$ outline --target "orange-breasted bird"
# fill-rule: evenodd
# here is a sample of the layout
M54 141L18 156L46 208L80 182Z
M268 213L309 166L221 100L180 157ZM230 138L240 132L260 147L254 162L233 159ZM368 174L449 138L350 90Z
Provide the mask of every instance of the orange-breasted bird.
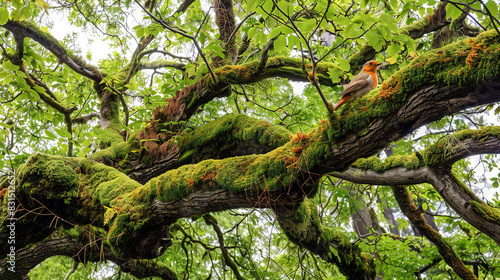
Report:
M340 94L342 97L338 104L335 106L334 111L338 109L342 105L353 101L361 97L372 90L376 88L378 84L377 74L376 71L379 64L376 60L372 60L367 62L363 66L361 72L354 77L348 85L344 85L344 89Z

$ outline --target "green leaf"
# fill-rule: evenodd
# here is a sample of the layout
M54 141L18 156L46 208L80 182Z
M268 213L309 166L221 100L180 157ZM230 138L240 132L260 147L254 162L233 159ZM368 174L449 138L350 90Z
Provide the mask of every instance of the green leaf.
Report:
M19 66L15 65L10 61L9 60L5 60L2 64L2 67L7 70L17 71L19 68Z
M258 30L259 32L260 28L261 27L255 26L251 28L250 28L248 32L248 36L249 38L253 38L253 37L257 32Z
M428 204L427 203L423 203L422 206L422 208L425 212L427 210L428 206Z
M64 138L68 138L67 139L71 138L71 134L66 130L62 128L55 128L54 131L60 136Z
M486 2L485 6L487 7L492 15L498 18L499 14L498 16L499 10L498 3L495 2L495 1L489 0L491 1Z
M388 12L389 13L385 13L380 16L380 21L382 24L383 25L387 27L394 32L399 32L398 23L393 14Z
M334 61L336 61L340 67L344 72L348 72L350 69L350 65L348 61L342 58L338 58Z
M44 9L46 13L47 12L48 14L48 9L50 9L50 7L48 3L42 0L35 0L35 3Z
M376 51L380 51L381 50L384 43L383 37L374 30L369 30L366 34L367 43L373 47Z
M1 8L0 9L0 25L2 25L6 24L9 18L9 13L7 9L8 8L3 7Z
M387 52L390 57L394 56L400 52L401 48L400 44L398 43L394 43L392 44L387 48Z
M48 140L53 140L57 138L50 130L45 130L45 134L47 135Z
M353 23L351 23L347 25L344 30L344 38L352 38L356 37L355 28L357 28L358 25Z
M275 28L269 33L268 38L271 39L281 34L282 33L282 29L281 26L276 28Z
M25 6L27 7L23 7L20 12L21 16L21 19L24 20L30 18L32 14L31 9L31 7L29 6Z
M260 45L264 45L266 44L268 39L266 34L263 32L258 32L256 38L257 43Z
M264 0L261 4L257 5L257 10L256 10L258 14L264 17L268 17L268 16L272 11L274 4L272 0Z
M494 114L497 115L500 113L500 105L496 107L494 111Z
M450 4L451 5L446 5L446 16L447 18L451 17L453 21L454 20L457 19L462 13L462 11L455 6Z
M276 51L279 52L285 49L286 49L286 37L284 36L280 36L275 40L274 45Z
M52 113L48 112L44 112L44 118L49 121L53 121L53 117L54 115Z
M24 3L23 0L14 0L12 1L11 2L12 6L17 10L19 10L23 8L24 7Z
M333 83L337 83L340 82L340 78L343 73L340 69L334 68L330 68L328 72L329 72L329 75Z
M290 36L286 39L288 39L288 47L291 52L296 45L298 50L300 44L300 40L295 36Z
M137 37L139 38L143 37L145 33L145 29L142 27L138 28L137 28L135 32Z
M317 26L316 19L312 18L314 19L310 19L304 22L303 27L301 31L304 33L307 33L311 31Z
M290 2L286 1L277 1L277 5L280 9L287 17L291 17L293 15L294 11L293 6Z
M343 25L349 25L347 24L351 23L351 19L348 18L343 16L340 16L336 18L335 17L334 21L336 24Z

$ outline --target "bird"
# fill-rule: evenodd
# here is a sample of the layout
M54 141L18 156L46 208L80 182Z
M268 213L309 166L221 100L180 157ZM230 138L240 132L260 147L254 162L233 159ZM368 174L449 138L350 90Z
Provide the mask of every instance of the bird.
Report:
M376 88L378 84L377 73L376 74L377 68L380 64L374 60L372 60L365 63L361 71L352 79L350 83L344 85L344 90L340 94L342 97L338 104L334 107L334 111L338 109L342 105L353 101L361 97L372 90Z

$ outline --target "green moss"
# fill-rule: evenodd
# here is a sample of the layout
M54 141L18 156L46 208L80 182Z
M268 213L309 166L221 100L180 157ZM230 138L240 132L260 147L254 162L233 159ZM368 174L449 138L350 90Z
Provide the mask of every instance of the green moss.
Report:
M54 199L58 198L69 199L73 199L78 198L78 183L79 179L73 170L77 168L77 163L64 157L48 156L40 154L35 154L30 157L26 163L20 166L17 172L16 184L19 185L18 189L25 189L27 194L37 197L43 197L47 199Z
M410 25L406 27L401 28L399 32L401 34L409 35L414 32L421 32L425 30L429 25L430 22L429 17L430 16L426 16Z
M137 145L135 143L123 142L119 142L105 149L96 152L90 157L94 160L102 162L104 158L110 159L110 160L114 161L119 159L123 159L132 152L132 150L137 148ZM120 139L122 139L121 137L120 135Z
M292 213L290 217L286 217L278 216L278 221L288 238L295 243L307 248L309 243L319 241L320 231L319 233L320 222L317 207L312 201L305 199L296 210Z
M210 159L225 158L243 154L263 153L280 146L289 141L290 132L282 127L275 125L243 115L238 115L228 114L215 121L213 121L194 130L185 130L178 138L180 150L180 156L179 163L195 163L205 159Z
M236 84L256 82L264 76L279 76L277 77L296 76L306 78L303 70L302 69L303 61L299 58L283 57L280 56L269 58L264 69L259 69L259 61L255 60L241 65L228 65L215 69L214 72L217 76L220 82L225 83L234 83ZM316 71L317 78L322 85L333 85L329 75L329 69L336 68L340 68L332 63L326 62L321 62L317 64ZM305 67L306 71L311 71L311 63L306 63Z
M418 169L421 165L419 159L414 155L395 155L387 158L383 161L379 158L377 156L373 156L368 158L360 158L350 166L363 170L371 170L377 172L383 172L390 169L400 167L404 167L409 170Z
M491 222L496 224L500 224L500 212L496 209L482 202L474 201L470 201L470 204L473 210L481 216L487 220Z

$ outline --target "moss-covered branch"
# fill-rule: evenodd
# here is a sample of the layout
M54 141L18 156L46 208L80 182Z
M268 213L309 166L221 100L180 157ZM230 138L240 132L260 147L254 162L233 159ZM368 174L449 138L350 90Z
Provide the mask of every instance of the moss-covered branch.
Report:
M281 146L289 141L292 134L287 130L277 125L243 115L229 114L199 127L187 128L179 134L171 138L167 136L160 137L155 130L142 131L139 135L130 137L128 142L112 146L104 150L99 151L92 155L92 159L117 167L127 173L129 177L142 183L171 169L175 169L181 165L197 163L203 160L212 159L221 159L229 157L266 153ZM179 124L167 124L158 125L157 130L174 131ZM148 139L167 138L164 142L160 140L150 140Z
M172 68L177 69L183 71L185 70L186 65L187 64L170 61L164 60L158 60L154 61L141 61L139 66L139 70L148 69L153 69Z
M290 240L296 244L316 254L329 263L336 264L341 272L349 279L363 279L374 279L376 275L375 265L372 257L361 252L360 248L355 244L351 243L348 237L339 232L336 232L332 229L321 225L316 205L311 201L306 199L294 210L281 208L275 211L280 226Z
M5 24L1 26L13 33L16 33L29 38L37 42L51 52L64 63L76 72L99 83L103 77L99 71L94 67L86 63L79 57L70 53L58 40L48 33L43 31L35 25L27 21L20 22L10 20Z
M419 169L427 166L446 165L451 166L457 161L464 158L480 154L496 154L500 153L500 127L496 126L492 126L479 129L466 129L450 135L441 138L435 143L430 145L424 150L412 155L401 155L391 156L383 160L376 156L365 158L361 158L354 162L349 169L330 173L331 175L357 183L364 184L384 184L388 185L405 184L417 184L425 181L425 174L418 171ZM413 173L409 176L402 178L396 178L392 175L403 170Z
M436 245L440 254L446 262L461 279L477 279L473 272L465 266L463 262L449 244L445 241L441 235L429 226L423 217L421 213L417 208L413 202L410 192L403 186L400 185L392 187L396 199L402 211L409 219L412 225L416 227L424 236Z
M329 173L332 175L355 183L394 186L394 185L428 183L432 184L450 206L465 220L500 244L500 213L496 210L482 201L449 171L454 162L469 156L480 154L500 154L500 127L486 127L478 130L467 129L442 138L417 155L395 156L389 157L383 161L376 157L372 157L365 159L358 159L348 170Z
M183 121L189 119L198 109L202 105L218 97L228 96L230 93L227 89L230 84L247 84L256 82L271 77L281 77L295 80L308 81L308 77L304 73L302 69L302 60L297 58L281 57L274 57L268 59L266 66L261 70L258 69L258 61L254 61L239 65L230 65L219 68L213 70L218 82L214 84L209 75L202 77L195 84L177 92L175 97L167 100L168 104L157 109L154 114L153 122ZM317 66L317 77L320 83L324 85L333 85L329 77L328 70L332 68L337 68L331 63L319 63ZM306 65L306 69L310 69L311 65Z

